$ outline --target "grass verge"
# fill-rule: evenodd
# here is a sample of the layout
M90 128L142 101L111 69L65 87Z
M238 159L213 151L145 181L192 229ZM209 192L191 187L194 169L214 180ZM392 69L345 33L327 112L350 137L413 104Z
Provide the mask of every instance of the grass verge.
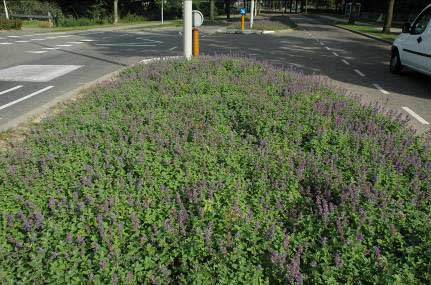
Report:
M270 16L260 16L256 17L254 21L254 25L252 30L257 30L261 31L266 30L278 31L285 30L294 29L298 26L287 16L281 15L272 15ZM236 17L229 20L223 19L219 19L212 21L205 21L203 25L210 26L220 26L225 27L228 29L240 29L240 18ZM249 27L249 18L247 18L245 24L247 30Z
M357 25L352 25L341 23L337 23L336 26L346 29L362 33L373 36L391 43L394 41L399 34L394 32L388 33L384 33L380 30L380 27L371 26Z
M199 60L159 62L129 69L122 73L118 81L106 82L56 116L46 119L34 129L24 142L0 154L0 208L2 212L0 232L0 283L121 283L275 284L298 283L413 284L430 283L431 246L430 139L415 136L405 127L402 119L389 119L375 106L364 107L352 99L330 89L316 79L247 59L203 57Z

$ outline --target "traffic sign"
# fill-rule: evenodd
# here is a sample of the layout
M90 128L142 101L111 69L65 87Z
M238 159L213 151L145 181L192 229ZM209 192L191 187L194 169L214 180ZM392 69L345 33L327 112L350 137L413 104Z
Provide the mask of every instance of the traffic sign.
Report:
M246 13L246 9L247 8L244 7L240 8L240 13L241 15L245 15Z
M203 14L199 11L197 10L193 10L192 13L192 26L194 27L198 27L202 25L204 20Z

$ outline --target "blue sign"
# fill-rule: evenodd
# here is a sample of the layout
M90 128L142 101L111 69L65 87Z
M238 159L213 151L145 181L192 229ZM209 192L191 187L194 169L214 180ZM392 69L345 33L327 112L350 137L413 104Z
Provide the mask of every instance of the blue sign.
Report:
M246 8L242 7L244 8L240 8L240 13L241 15L245 15L246 13Z

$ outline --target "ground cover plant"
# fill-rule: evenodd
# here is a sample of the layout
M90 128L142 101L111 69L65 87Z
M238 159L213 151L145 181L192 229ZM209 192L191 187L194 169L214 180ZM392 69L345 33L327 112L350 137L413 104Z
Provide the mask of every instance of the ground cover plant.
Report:
M353 99L329 88L320 80L251 60L222 57L204 58L198 60L161 62L133 67L122 73L119 81L105 83L55 117L48 118L35 128L25 141L0 154L0 283L5 284L77 283L150 284L180 283L185 284L429 284L431 280L431 204L430 191L431 155L429 138L415 136L407 127L404 118L391 119L381 114L378 106L363 107Z

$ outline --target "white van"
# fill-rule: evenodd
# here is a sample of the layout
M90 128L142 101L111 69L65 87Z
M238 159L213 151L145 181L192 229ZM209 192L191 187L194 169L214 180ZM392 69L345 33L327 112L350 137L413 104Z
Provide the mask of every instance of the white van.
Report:
M404 66L425 74L431 75L431 4L422 11L412 24L406 23L403 28L402 33L394 42L392 48L390 66L390 71L397 74L400 73Z

